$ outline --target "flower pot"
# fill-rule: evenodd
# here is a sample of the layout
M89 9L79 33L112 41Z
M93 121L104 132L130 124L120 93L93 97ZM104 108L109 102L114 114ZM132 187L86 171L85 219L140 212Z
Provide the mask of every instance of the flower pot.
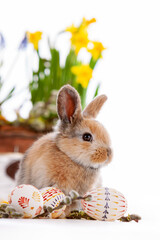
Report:
M1 126L0 127L0 152L19 152L23 153L32 145L35 140L44 134L45 133L39 132L37 132L28 128L21 126L3 125Z

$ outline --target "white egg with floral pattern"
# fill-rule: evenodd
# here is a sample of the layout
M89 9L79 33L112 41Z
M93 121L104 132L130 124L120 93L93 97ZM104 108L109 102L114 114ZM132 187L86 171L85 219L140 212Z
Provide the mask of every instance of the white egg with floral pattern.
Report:
M38 189L31 185L22 184L24 185L20 185L14 188L8 198L9 198L9 204L18 212L23 214L23 218L33 218L37 216L42 213L43 205L43 199Z

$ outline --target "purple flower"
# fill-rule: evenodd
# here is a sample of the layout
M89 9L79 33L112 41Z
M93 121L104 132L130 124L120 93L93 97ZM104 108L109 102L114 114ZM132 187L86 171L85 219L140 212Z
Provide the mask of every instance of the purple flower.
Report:
M20 44L18 48L19 50L23 50L26 49L28 42L26 33Z
M5 41L3 36L1 32L0 35L0 49L3 49L5 46Z

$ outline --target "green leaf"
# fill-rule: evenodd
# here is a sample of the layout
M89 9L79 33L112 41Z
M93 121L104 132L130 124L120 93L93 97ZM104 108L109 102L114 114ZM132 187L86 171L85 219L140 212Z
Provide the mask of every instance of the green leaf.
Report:
M77 90L78 91L81 98L81 101L82 109L84 109L86 105L86 100L87 88L83 88L81 84L79 84Z
M13 87L4 99L0 102L0 106L5 102L11 98L12 97L15 90L15 87Z
M54 48L52 49L50 49L51 55L51 59L50 74L51 79L52 83L52 89L59 89L61 86L62 85L61 80L61 74L60 59L59 51Z
M94 94L94 99L98 94L100 86L100 83L99 83Z
M80 65L81 63L81 62L77 60L77 55L76 55L74 50L72 49L71 49L68 55L67 55L64 68L62 70L62 85L66 84L70 84L74 87L77 88L78 84L76 82L76 77L71 71L71 67L76 65Z
M89 65L91 69L95 69L94 68L98 61L98 59L96 60L93 59L93 57L91 57Z
M39 61L39 67L37 72L34 72L33 70L33 77L32 81L29 86L29 87L31 94L31 100L33 104L34 104L39 101L42 101L47 102L51 94L51 92L54 88L53 83L53 75L51 71L50 69L51 65L51 60L45 59L40 57L38 53ZM46 70L50 71L50 72L47 74Z

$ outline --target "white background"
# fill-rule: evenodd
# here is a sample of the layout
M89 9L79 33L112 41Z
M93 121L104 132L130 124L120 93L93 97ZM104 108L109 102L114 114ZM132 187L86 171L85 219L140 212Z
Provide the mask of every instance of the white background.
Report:
M136 213L142 216L142 221L136 225L136 223L128 223L122 226L116 223L109 225L105 228L104 222L99 229L100 233L105 232L107 236L118 238L127 237L135 237L138 239L148 236L153 236L156 240L160 234L158 226L160 226L159 215L160 190L159 185L160 181L159 174L160 169L159 165L160 157L160 102L160 2L153 0L148 1L136 0L121 0L75 1L71 0L47 1L16 1L0 0L0 30L4 35L7 42L7 49L5 55L9 67L16 53L16 49L26 30L33 31L40 30L44 32L44 36L48 35L53 39L57 33L72 23L78 24L84 16L88 19L95 17L98 21L90 29L90 35L93 39L102 41L104 45L108 48L103 54L103 58L97 66L92 80L92 86L96 82L101 81L101 86L100 93L104 93L108 96L108 100L98 118L105 126L110 134L114 155L112 163L102 171L103 175L103 185L119 190L125 195L128 201L128 213ZM27 85L26 69L24 66L27 58L25 52L22 52L15 68L8 80L7 87L16 82L19 89ZM18 107L19 101L24 99L24 92L19 98L7 104L4 111L12 118L12 109ZM59 228L65 230L66 226L71 231L87 231L81 223L81 228L74 230L74 224L62 223ZM96 225L94 221L94 226L89 226L88 232L96 234ZM68 45L65 42L63 51L65 52ZM24 116L29 105L26 105ZM26 53L30 56L30 50ZM3 221L2 226L5 225Z

